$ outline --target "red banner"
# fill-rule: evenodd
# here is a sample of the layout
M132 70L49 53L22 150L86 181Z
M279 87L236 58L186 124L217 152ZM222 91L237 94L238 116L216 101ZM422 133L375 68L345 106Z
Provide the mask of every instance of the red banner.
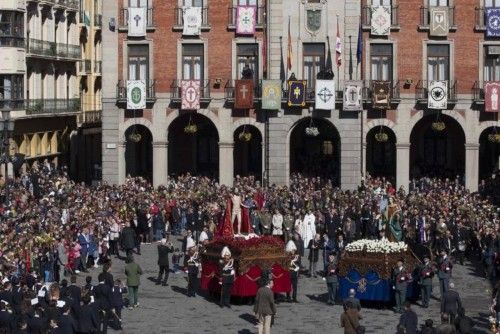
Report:
M499 99L500 93L500 82L487 81L489 82L485 82L484 86L485 104L485 111L488 112L498 112L500 109L500 103Z
M253 80L235 80L235 97L234 108L239 109L253 109Z

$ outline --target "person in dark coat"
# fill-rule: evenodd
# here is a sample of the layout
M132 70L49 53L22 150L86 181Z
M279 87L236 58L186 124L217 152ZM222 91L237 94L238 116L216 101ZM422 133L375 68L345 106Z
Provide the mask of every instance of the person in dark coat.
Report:
M59 318L57 322L58 328L59 328L61 333L69 334L73 334L77 332L78 328L77 323L73 316L70 313L71 308L67 305L65 305L62 309L62 314Z
M128 256L132 254L132 250L136 247L136 244L137 236L135 231L131 226L129 222L127 222L127 224L125 228L123 228L121 235L121 247L126 251L126 255Z
M118 318L120 323L121 322L122 314L122 310L124 306L123 294L128 293L128 292L127 288L123 285L120 279L116 279L111 294L111 306L114 312Z
M83 304L80 309L77 315L78 319L78 323L79 333L85 334L89 333L93 333L97 331L98 322L94 308L90 304L91 299L89 295L87 295L82 298Z
M472 328L473 328L475 324L474 320L469 317L465 315L465 310L462 306L458 311L458 316L455 318L454 323L456 329L458 334L468 334L472 333Z
M408 300L405 303L405 309L402 315L401 314L399 325L403 326L405 329L405 333L408 334L417 334L418 324L418 317L416 313L411 309L411 304Z
M11 306L13 310L16 315L20 315L23 302L24 299L22 289L19 284L19 280L17 277L13 277L11 281L12 285L11 295L12 297L11 302Z
M111 261L107 261L103 266L103 270L102 273L105 284L111 288L112 288L114 284L114 280L113 275L109 272L111 268Z
M157 285L162 284L167 287L167 283L169 275L170 268L169 267L169 253L173 253L174 249L173 245L169 242L167 244L167 239L163 238L158 246L158 260L159 272L158 277L156 283ZM163 275L164 276L163 283L162 280Z
M258 320L259 333L269 333L273 316L276 314L276 308L275 304L273 290L272 292L273 281L265 277L262 277L262 287L260 287L256 294L254 307L253 309L254 313Z
M348 293L348 297L344 299L343 303L344 307L349 304L353 307L359 311L361 310L361 306L360 301L359 299L355 297L356 293L354 289L350 289Z
M445 292L441 299L441 313L445 313L449 315L449 319L451 323L453 323L458 312L458 311L462 306L460 297L458 292L454 290L454 284L450 282L449 286L449 290Z
M436 329L433 325L433 321L432 319L428 319L424 321L426 322L425 323L421 330L421 334L437 334L437 330Z
M95 286L94 290L94 294L96 303L96 307L99 312L97 318L99 323L98 327L101 332L106 333L107 329L108 321L111 311L111 289L105 281L105 273L100 273L98 276L99 284Z
M41 304L37 303L28 314L27 319L28 332L32 334L43 334L46 332L47 328L47 324L48 320L45 317L42 311Z
M312 276L316 278L317 276L316 270L317 268L317 263L319 260L319 251L322 247L321 242L321 237L319 233L317 233L314 239L313 239L309 242L308 249L310 249L308 258L309 262L309 271L308 276L310 277Z

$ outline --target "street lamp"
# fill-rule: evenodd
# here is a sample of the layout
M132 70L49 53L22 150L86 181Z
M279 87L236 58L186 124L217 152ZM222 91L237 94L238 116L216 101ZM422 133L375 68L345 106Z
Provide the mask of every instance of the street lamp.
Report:
M1 108L2 120L3 126L1 127L2 131L1 161L1 163L5 163L5 185L4 183L5 191L5 204L8 204L9 200L8 168L8 164L10 161L10 136L13 131L14 127L14 122L11 121L10 116L11 109L10 106L10 101L5 101L2 110Z

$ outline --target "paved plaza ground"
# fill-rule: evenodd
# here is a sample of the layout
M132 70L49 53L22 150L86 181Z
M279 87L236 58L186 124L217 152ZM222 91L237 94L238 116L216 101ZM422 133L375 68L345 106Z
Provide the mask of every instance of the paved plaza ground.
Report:
M140 264L144 272L139 291L140 308L123 311L123 333L142 333L146 334L163 333L221 333L236 334L257 333L251 305L235 305L230 309L222 309L214 302L202 296L190 299L185 295L187 283L185 273L170 274L169 286L156 286L153 279L157 274L157 256L156 245L143 245L141 256L135 255L136 262ZM342 306L329 306L325 304L326 292L326 283L320 278L309 278L302 276L299 281L299 304L280 303L277 307L277 316L271 333L343 333L343 329L339 327L339 322ZM454 276L452 280L460 294L467 313L476 321L475 333L488 333L488 307L491 291L490 283L484 279L482 274L469 262L464 266L456 265L453 272ZM362 309L363 318L362 323L367 329L367 333L394 334L399 316L388 309L371 307ZM419 324L423 324L424 320L429 318L434 320L435 324L439 323L440 312L438 300L432 299L430 308L422 309L417 305L412 306L419 316ZM115 278L125 279L123 261L114 258L112 272ZM434 294L438 295L437 279L434 279ZM92 274L95 278L100 270L92 269Z

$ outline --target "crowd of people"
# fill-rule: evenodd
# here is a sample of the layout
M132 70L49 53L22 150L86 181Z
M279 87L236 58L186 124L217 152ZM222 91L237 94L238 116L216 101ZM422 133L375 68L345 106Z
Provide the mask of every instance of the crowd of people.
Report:
M5 328L4 314L15 316L14 328L23 328L40 319L40 311L46 313L47 328L58 334L57 327L65 325L64 314L76 320L75 331L88 333L81 323L87 323L85 305L94 305L108 317L120 317L116 309L91 292L83 290L73 296L69 292L75 276L84 274L92 267L103 266L103 278L108 273L112 255L119 255L122 249L128 261L127 267L138 277L141 268L133 262L132 252L141 253L141 244L165 239L170 235L184 235L182 250L169 247L175 268L188 268L189 248L208 242L216 235L230 197L241 196L241 205L248 210L253 233L281 237L286 242L294 240L297 254L308 259L306 274L313 277L327 274L331 254L341 254L347 244L360 238L375 239L386 237L384 211L395 202L401 212L399 238L428 248L432 257L444 252L461 262L480 253L487 276L495 280L500 259L499 210L479 193L469 193L458 179L412 179L408 192L395 188L387 179L366 177L357 190L339 190L327 180L291 175L290 186L262 186L254 177L236 177L233 187L221 186L213 179L188 175L170 179L166 185L154 188L143 178L128 178L123 185L100 184L91 187L71 181L64 170L42 168L9 180L2 188L2 203L0 207L0 273L6 300L0 304L0 328ZM107 279L106 286L120 294L124 291L124 284ZM138 305L136 289L132 289L131 307ZM38 293L43 285L53 282L44 294ZM166 284L168 277L161 274L158 282ZM38 303L34 301L33 293L37 293Z

